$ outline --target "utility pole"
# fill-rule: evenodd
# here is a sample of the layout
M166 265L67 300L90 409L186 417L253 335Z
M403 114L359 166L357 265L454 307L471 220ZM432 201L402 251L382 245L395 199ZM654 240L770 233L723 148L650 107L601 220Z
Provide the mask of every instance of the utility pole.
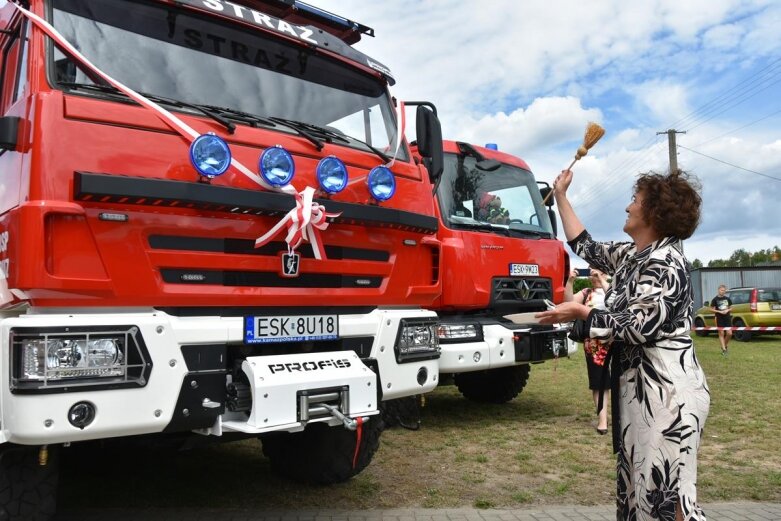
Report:
M667 131L661 132L657 132L656 135L664 134L668 134L669 160L670 165L669 168L671 173L677 171L678 167L677 162L677 150L676 139L675 134L679 133L684 134L687 132L683 131L677 131L673 129L668 129Z

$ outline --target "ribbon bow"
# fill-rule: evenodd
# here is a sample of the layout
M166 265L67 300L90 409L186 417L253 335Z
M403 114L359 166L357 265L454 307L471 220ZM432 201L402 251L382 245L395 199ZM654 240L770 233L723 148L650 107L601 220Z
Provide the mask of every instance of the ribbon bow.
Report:
M292 252L299 247L302 241L309 241L312 245L315 258L319 260L327 258L319 233L327 229L330 223L326 219L338 217L342 212L328 213L323 205L313 201L315 189L307 186L302 192L294 194L296 206L285 215L278 223L262 236L255 241L255 248L261 247L278 234L283 227L287 226L288 230L285 240L288 245L288 251Z

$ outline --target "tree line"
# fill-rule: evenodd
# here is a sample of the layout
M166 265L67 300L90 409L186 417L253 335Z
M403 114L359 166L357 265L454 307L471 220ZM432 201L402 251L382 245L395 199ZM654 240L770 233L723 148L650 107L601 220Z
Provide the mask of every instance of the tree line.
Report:
M771 248L759 250L755 252L750 252L744 249L737 249L726 259L715 259L708 262L707 267L712 268L728 268L743 267L764 266L776 264L781 260L781 249L777 245ZM692 260L692 268L695 269L705 267L699 259Z
M762 249L755 252L750 252L744 249L735 250L727 259L716 259L708 262L707 267L712 268L725 268L748 267L775 265L780 265L781 257L781 249L778 245L768 249ZM574 281L573 288L573 293L577 293L584 288L592 286L589 277L579 277ZM706 267L699 259L695 259L691 263L692 269L696 269Z

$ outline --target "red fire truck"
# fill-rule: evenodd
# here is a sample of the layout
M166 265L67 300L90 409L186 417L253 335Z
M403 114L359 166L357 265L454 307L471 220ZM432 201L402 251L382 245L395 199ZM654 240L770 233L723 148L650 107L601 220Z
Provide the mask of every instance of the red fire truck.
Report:
M531 365L569 354L565 327L542 326L533 322L517 324L503 317L509 314L530 313L547 309L547 302L561 303L570 261L561 241L556 239L556 218L551 206L543 206L543 197L550 188L536 181L529 167L522 159L497 150L460 142L444 141L445 166L436 191L437 209L439 213L443 291L433 307L440 316L439 337L441 352L438 369L443 376L452 374L459 391L469 399L503 404L516 397L528 380Z
M2 94L0 101L0 347L0 482L2 519L43 519L54 513L59 448L78 442L149 435L171 438L260 438L273 469L294 478L325 483L343 481L365 468L378 446L380 402L431 391L438 380L436 314L428 310L440 294L439 247L430 180L442 169L441 133L433 111L417 111L429 170L413 161L389 87L394 81L387 68L350 46L372 29L293 0L111 0L33 0L0 7Z

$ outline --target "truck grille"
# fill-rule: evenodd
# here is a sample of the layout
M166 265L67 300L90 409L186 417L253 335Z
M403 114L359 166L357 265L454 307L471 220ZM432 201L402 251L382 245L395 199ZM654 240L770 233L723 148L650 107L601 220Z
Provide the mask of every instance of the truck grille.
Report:
M85 207L91 218L101 219L99 212L120 203L122 213L130 214L127 237L109 233L101 222L97 244L106 251L106 264L125 266L128 261L126 252L153 271L147 279L136 284L130 272L120 272L115 279L119 291L134 292L139 288L152 292L157 305L172 307L186 305L202 306L212 296L224 306L246 305L251 298L260 297L260 303L275 303L281 306L322 304L322 296L344 296L352 305L419 304L431 302L437 295L437 260L425 238L433 238L438 226L437 217L377 205L325 200L328 209L341 214L328 221L336 225L321 237L327 260L313 263L315 257L311 244L303 243L295 251L301 258L299 270L286 276L283 258L289 247L279 238L256 249L254 239L279 221L269 217L283 215L295 206L295 198L287 194L173 180L75 172L73 198ZM237 287L246 288L245 292L232 290ZM138 247L125 241L137 241Z
M542 299L552 299L551 279L543 278L526 278L494 278L492 281L492 295L491 299L493 307L527 303L536 304L541 303Z
M179 269L160 269L164 283L195 284L207 284L227 286L258 287L309 288L379 288L383 277L355 275L329 274L302 274L294 278L284 277L278 273L266 272L247 272L228 270Z
M214 284L226 286L262 287L339 288L378 288L383 280L381 276L334 274L302 274L294 278L285 277L277 272L268 272L202 269L170 269L164 268L160 270L164 282L178 284ZM278 257L280 252L285 251L287 247L285 243L280 241L270 243L260 248L254 248L254 241L241 239L229 239L160 235L149 236L149 244L152 249L255 255ZM387 262L391 256L387 251L326 245L327 258L334 260L353 260ZM311 245L301 245L298 251L303 258L315 258Z
M243 239L230 239L161 235L153 235L148 238L151 249L225 253L230 254L240 254L270 256L278 257L283 252L287 250L287 244L282 241L275 241L258 248L254 247L254 241ZM326 245L325 250L328 258L334 260L353 260L387 262L391 256L387 251ZM303 244L296 250L303 258L314 258L314 253L310 244Z

